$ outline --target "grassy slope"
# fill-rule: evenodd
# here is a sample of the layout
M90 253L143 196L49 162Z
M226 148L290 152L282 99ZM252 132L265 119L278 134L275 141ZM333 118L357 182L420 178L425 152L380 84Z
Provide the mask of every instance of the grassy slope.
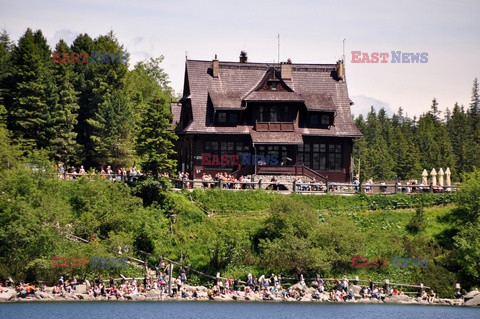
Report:
M269 204L280 196L293 196L300 201L306 202L316 210L320 212L320 216L327 215L346 215L354 221L358 231L366 235L366 248L362 257L384 257L389 259L393 256L405 255L403 244L404 237L414 240L415 236L406 231L406 226L415 213L414 208L399 209L367 210L373 203L383 198L376 199L360 197L330 196L319 196L283 195L259 191L251 192L205 191L198 190L192 196L198 205L213 213L211 220L219 227L235 227L232 231L243 230L245 238L251 238L260 227L269 214ZM414 274L419 269L404 269L392 268L391 263L388 269L354 269L349 273L334 273L335 276L358 276L362 279L370 278L374 280L382 281L388 278L392 282L411 282ZM428 226L421 234L433 242L436 242L435 236L451 226L446 222L442 221L442 217L448 214L454 206L451 204L428 207L424 209L428 222ZM225 275L236 276L243 276L248 269L245 265L229 266L225 271ZM404 196L399 196L388 200L399 206L403 205L408 206L409 198ZM393 207L388 202L385 207Z

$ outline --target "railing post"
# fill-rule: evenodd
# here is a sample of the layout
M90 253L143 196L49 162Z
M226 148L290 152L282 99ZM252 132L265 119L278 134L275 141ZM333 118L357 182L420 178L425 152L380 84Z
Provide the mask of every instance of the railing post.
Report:
M398 180L395 184L395 187L394 194L397 194L398 186Z
M292 184L293 186L293 191L295 194L296 190L296 180L294 180Z
M329 193L330 191L330 184L328 180L326 182L326 193Z

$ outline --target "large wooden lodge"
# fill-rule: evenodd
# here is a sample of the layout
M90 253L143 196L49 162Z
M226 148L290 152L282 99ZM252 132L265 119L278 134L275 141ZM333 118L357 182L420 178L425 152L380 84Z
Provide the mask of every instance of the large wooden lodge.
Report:
M284 63L252 63L247 61L246 53L242 52L239 62L211 61L186 60L183 96L179 102L171 106L179 140L177 146L179 170L188 171L195 178L201 178L203 173L214 174L218 172L225 172L239 176L248 174L305 176L319 180L346 182L352 180L352 155L353 139L363 136L353 123L350 107L353 103L349 98L342 60L334 64L294 64L289 61ZM258 155L276 155L279 160L277 165L260 165L256 162L249 165L202 165L202 153L221 155L247 153Z

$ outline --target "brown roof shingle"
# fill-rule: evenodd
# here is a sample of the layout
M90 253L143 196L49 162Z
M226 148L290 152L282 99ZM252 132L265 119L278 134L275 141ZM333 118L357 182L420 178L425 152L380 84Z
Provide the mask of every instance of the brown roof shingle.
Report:
M215 109L221 109L240 110L245 108L245 102L252 101L290 101L304 103L307 109L311 111L335 111L335 126L320 129L304 128L297 128L296 132L303 135L335 136L344 137L358 137L362 136L360 132L355 126L352 119L346 82L335 78L335 64L292 64L292 78L283 82L294 92L286 91L256 91L262 83L268 76L267 72L272 72L272 68L280 69L279 64L260 63L219 62L219 74L217 78L212 77L212 61L186 60L186 79L189 89L189 98L191 102L193 120L187 124L183 131L187 133L209 133L248 134L253 131L252 126L242 125L223 127L218 127L207 125L207 107L209 98Z

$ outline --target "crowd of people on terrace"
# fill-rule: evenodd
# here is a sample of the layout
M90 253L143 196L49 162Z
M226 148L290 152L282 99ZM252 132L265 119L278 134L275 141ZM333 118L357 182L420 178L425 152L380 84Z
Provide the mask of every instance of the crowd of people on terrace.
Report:
M73 165L67 168L65 168L63 164L59 163L57 169L59 179L74 180L82 176L93 176L99 174L103 178L108 179L112 181L133 182L138 180L138 178L145 176L145 172L142 171L134 166L127 169L123 167L116 169L112 169L111 164L105 167L101 167L98 172L94 167L87 172L82 164L77 170ZM169 178L169 173L163 173L159 176ZM151 172L147 172L147 175L152 173Z
M222 188L229 189L252 189L255 187L252 183L252 175L240 176L238 179L232 175L228 174L224 172L222 174L221 172L215 174L213 178L211 174L204 173L202 176L202 183L205 188L210 188L215 187L220 184L222 185Z

